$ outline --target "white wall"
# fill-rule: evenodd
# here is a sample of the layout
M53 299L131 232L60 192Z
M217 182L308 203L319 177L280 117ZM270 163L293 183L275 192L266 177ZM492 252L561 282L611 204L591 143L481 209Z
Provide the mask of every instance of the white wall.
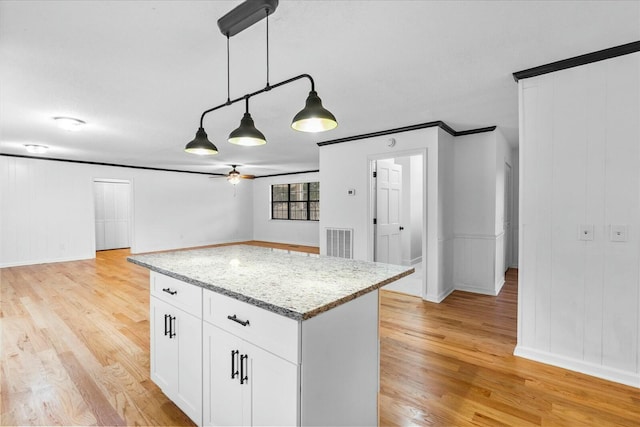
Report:
M510 267L518 268L518 262L519 254L518 256L519 240L519 178L520 174L519 161L519 148L512 148L512 154L513 167L512 171L513 175L513 199L511 223L512 229L512 242L511 244L512 258Z
M212 180L204 175L144 170L0 156L0 267L93 258L95 246L93 183L94 178L107 178L129 180L132 186L133 231L131 244L133 253L204 245L228 241L249 240L253 237L252 222L253 193L251 184L238 188L235 197L232 186L224 180Z
M520 215L518 343L514 354L640 387L640 123L640 52L520 81ZM628 242L612 242L609 234L611 225L628 225ZM580 224L593 225L593 241L579 241Z
M438 235L438 255L439 265L438 269L439 275L437 295L432 295L428 300L440 302L450 294L455 289L453 280L454 270L454 222L455 200L455 172L454 137L438 127Z
M495 232L498 219L496 208L498 204L497 198L498 182L503 179L497 160L502 153L498 153L497 131L460 136L455 138L454 149L455 174L454 185L454 262L455 266L453 279L456 289L492 295L497 295L496 284L503 275L496 275L501 232Z
M438 127L419 130L320 147L321 217L319 226L321 234L326 227L349 228L354 229L354 258L364 260L371 259L373 246L373 228L370 216L370 191L369 186L370 164L371 160L400 157L424 152L423 164L426 175L426 194L423 210L427 212L423 238L423 272L426 276L425 298L435 301L445 297L438 293L447 287L439 283L443 276L439 273L440 265L438 243L439 217L438 198ZM326 254L326 239L320 237L320 252ZM349 196L346 191L351 188L356 190L356 196ZM392 136L396 141L395 146L389 147L389 140Z
M294 174L274 177L258 178L253 183L254 208L253 215L253 240L258 240L310 246L319 246L319 221L279 220L271 220L271 184L283 184L315 182L320 180L320 174L316 173ZM322 183L320 189L320 198L322 202L325 194ZM321 205L320 218L324 214Z

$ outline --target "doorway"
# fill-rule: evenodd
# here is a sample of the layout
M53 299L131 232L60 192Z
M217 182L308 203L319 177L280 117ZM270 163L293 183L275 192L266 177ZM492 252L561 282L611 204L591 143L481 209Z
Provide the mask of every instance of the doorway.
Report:
M127 248L131 248L131 202L130 181L125 180L105 179L95 179L93 184L94 190L95 236L96 251Z
M423 297L426 291L426 283L423 265L423 241L425 237L425 206L423 194L425 186L424 154L400 153L396 157L371 160L371 193L370 214L373 221L372 235L373 247L372 260L379 262L415 267L416 273L393 283L385 288Z

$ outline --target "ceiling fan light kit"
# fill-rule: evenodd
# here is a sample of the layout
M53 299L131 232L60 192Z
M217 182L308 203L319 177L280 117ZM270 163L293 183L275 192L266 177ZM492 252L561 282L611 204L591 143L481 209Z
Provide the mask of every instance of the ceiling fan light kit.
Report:
M186 145L185 150L190 153L204 155L213 155L218 153L217 147L208 139L203 123L205 115L243 100L246 102L246 110L239 127L229 134L228 141L233 144L247 146L263 145L267 143L265 136L257 129L249 112L249 98L306 77L310 82L311 88L304 107L292 120L291 127L295 130L305 132L321 132L331 130L337 127L337 121L334 115L323 107L321 101L316 92L313 78L307 74L302 74L272 85L269 82L269 65L268 16L274 12L278 5L278 0L247 0L218 20L218 26L223 35L227 37L227 82L228 96L226 102L203 112L200 119L200 126L196 134L196 138ZM267 19L266 29L267 55L267 81L264 88L235 99L231 100L229 94L229 38L235 35L264 18Z

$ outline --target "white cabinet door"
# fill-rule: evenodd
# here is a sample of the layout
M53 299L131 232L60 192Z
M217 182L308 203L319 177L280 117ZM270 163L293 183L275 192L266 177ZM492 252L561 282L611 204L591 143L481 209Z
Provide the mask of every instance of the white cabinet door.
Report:
M251 425L258 426L290 426L298 424L298 366L260 348L246 343L245 350L250 362L248 380L251 387Z
M296 425L298 418L298 366L249 343L222 329L204 322L203 337L203 349L204 405L203 424L213 426L271 426L281 426Z
M203 424L209 426L235 426L246 425L243 421L242 392L240 385L240 353L242 340L227 332L204 321L203 326L203 399L204 403Z
M151 349L150 353L151 377L154 382L160 387L167 396L171 396L174 392L174 388L177 383L178 373L177 367L178 351L178 341L169 334L171 323L176 314L177 309L166 303L154 297L150 297L150 304L151 326Z
M201 333L202 321L196 317L152 296L150 300L151 322L151 378L174 403L179 407L195 422L200 425L202 414L202 341Z
M177 370L178 374L176 388L175 403L198 425L202 425L202 320L188 313L179 310L173 325L174 339L177 339Z

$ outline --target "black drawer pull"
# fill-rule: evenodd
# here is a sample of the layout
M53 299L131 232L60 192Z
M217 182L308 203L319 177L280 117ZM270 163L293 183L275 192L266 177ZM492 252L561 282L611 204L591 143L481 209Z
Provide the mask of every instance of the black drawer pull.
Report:
M228 319L240 324L243 326L249 326L250 324L249 320L244 321L237 318L238 317L234 314L233 316L229 315L227 317Z
M177 294L177 290L172 290L169 288L163 288L162 290L165 292L170 293L168 294L173 295Z

